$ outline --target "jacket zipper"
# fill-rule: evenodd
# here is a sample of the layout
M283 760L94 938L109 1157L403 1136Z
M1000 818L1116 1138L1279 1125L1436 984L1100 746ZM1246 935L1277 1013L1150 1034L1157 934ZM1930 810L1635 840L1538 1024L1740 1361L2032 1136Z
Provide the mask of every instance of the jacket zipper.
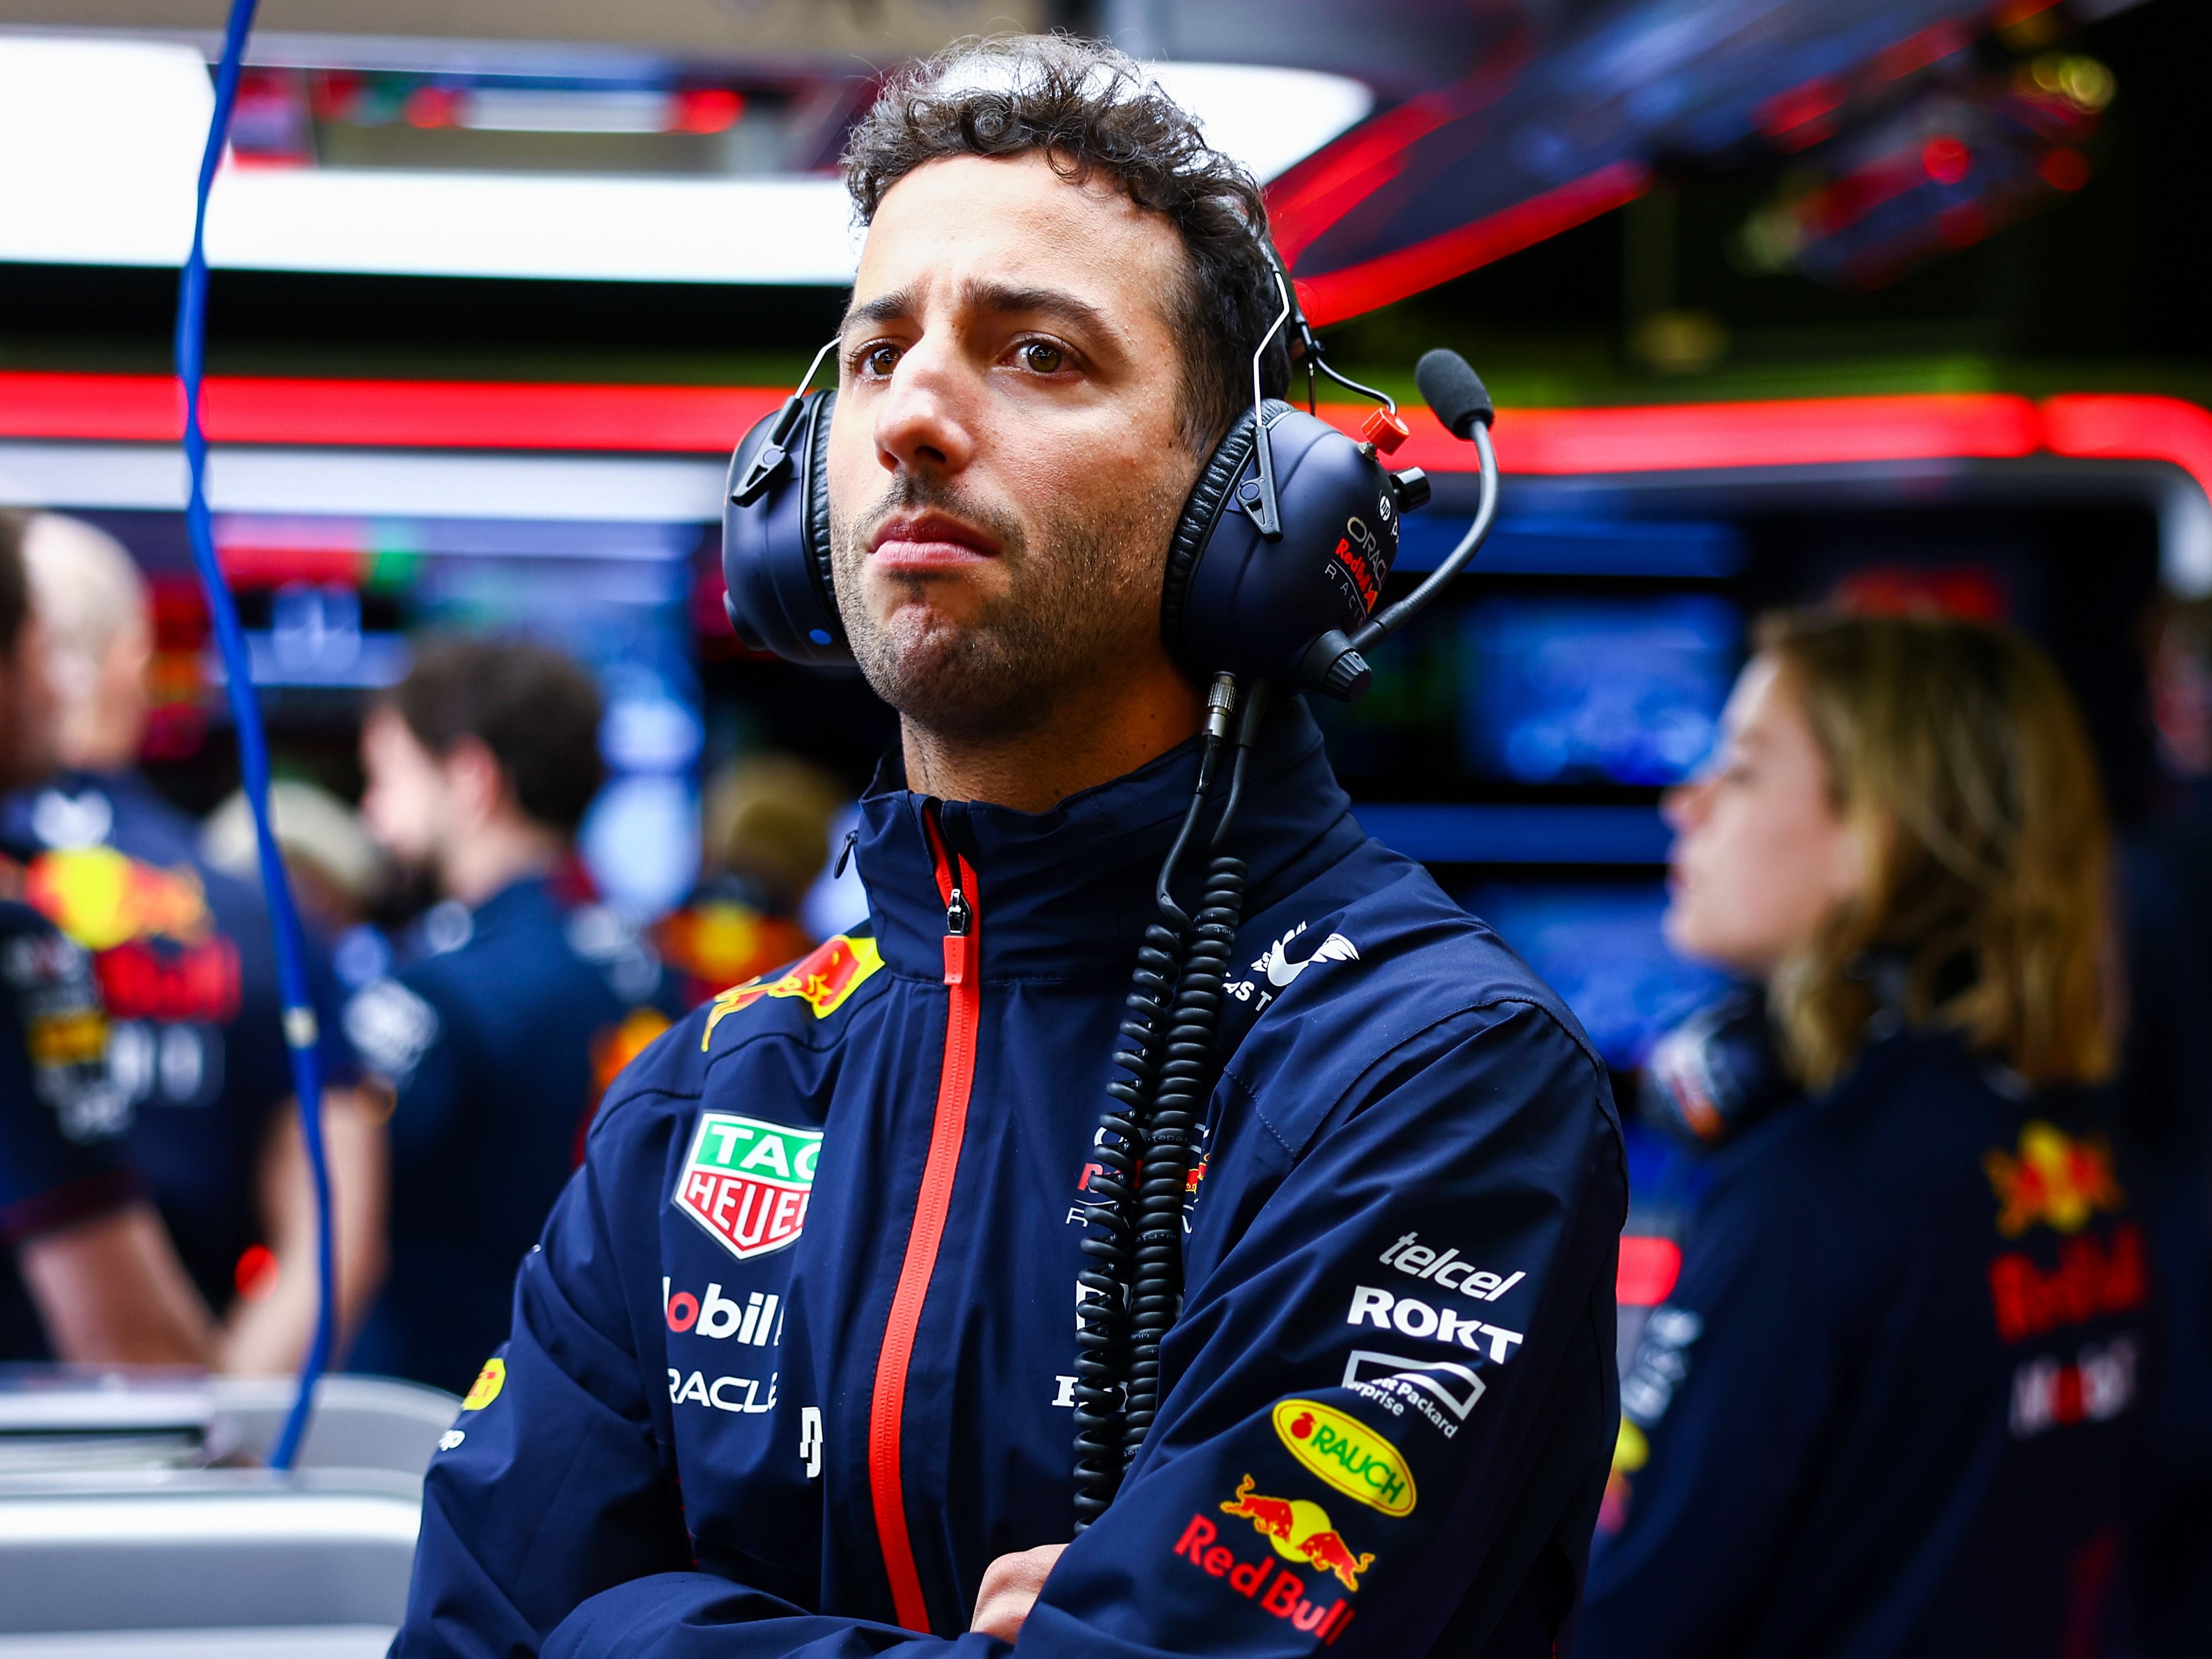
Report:
M874 1515L897 1620L903 1627L926 1634L931 1629L910 1541L903 1498L901 1440L906 1385L916 1333L948 1216L972 1086L981 1006L979 924L975 872L964 860L951 854L943 841L933 802L923 807L923 820L946 914L943 981L948 989L948 1023L932 1134L910 1232L879 1354L872 1392L869 1440L869 1467Z

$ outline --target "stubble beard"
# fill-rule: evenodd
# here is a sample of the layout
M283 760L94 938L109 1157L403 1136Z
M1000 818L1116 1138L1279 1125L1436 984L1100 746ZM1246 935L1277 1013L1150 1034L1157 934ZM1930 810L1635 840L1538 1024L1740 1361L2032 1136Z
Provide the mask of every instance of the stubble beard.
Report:
M904 473L863 518L832 525L833 560L840 611L854 656L872 689L908 721L945 740L969 744L1018 736L1044 726L1083 690L1113 683L1158 645L1159 557L1151 548L1160 517L1156 501L1133 495L1093 512L1070 507L1042 514L1034 538L1012 515L984 507L927 474ZM900 603L885 623L870 614L865 591L869 543L876 528L893 514L934 508L988 532L999 543L1006 589L956 624L928 605L933 576L893 576Z

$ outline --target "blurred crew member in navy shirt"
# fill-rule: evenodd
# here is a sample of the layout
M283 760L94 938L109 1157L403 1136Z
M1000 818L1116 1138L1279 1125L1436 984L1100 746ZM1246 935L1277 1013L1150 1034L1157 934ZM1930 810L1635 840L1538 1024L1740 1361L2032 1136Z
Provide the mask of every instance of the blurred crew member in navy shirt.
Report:
M2099 784L2078 716L2050 662L2011 634L1966 623L1802 615L1770 621L1729 703L1714 767L1668 801L1675 840L1667 930L1676 949L1741 973L1756 990L1662 1041L1644 1109L1709 1148L1676 1285L1648 1319L1621 1388L1623 1425L1593 1564L1582 1652L1602 1659L1696 1656L2051 1655L2100 1652L2145 1435L2151 1284L2145 1232L2104 1128L2098 1091L2116 1052L2106 913L2110 867Z
M0 855L0 1359L54 1358L86 1363L205 1364L216 1348L215 1328L143 1187L123 1155L131 1106L110 1080L105 1058L107 1024L88 956L26 902L27 871L15 858ZM24 785L52 769L55 717L43 629L32 611L22 556L23 515L0 513L0 786Z
M258 886L210 867L199 854L198 826L134 771L148 725L152 629L146 585L129 554L107 534L75 520L44 514L29 520L21 550L48 653L59 773L5 803L6 842L25 865L23 897L89 957L108 1018L105 1059L127 1121L120 1152L155 1200L186 1272L221 1326L210 1359L233 1370L285 1371L296 1366L312 1338L317 1310L314 1202L296 1111L270 923ZM311 942L308 975L318 1006L326 1134L333 1184L342 1339L356 1323L382 1273L382 1102L359 1088L359 1071L339 1030L339 1000L325 958Z
M426 955L356 993L347 1006L346 1028L368 1066L392 1086L391 1274L355 1355L355 1367L463 1390L507 1330L513 1277L567 1179L604 1082L667 1024L647 1001L659 990L660 965L632 930L606 906L565 903L552 878L571 859L574 834L601 781L599 695L586 672L557 652L533 643L454 641L422 650L407 679L370 714L363 731L364 817L391 853L433 877L443 900L422 919Z

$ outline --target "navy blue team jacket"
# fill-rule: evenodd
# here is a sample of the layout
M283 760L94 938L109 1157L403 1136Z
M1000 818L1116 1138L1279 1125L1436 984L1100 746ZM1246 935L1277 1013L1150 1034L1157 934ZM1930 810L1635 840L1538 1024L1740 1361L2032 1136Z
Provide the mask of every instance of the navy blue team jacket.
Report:
M2028 1095L1947 1034L1905 1032L1874 1045L1833 1091L1785 1107L1720 1149L1687 1229L1680 1281L1649 1319L1620 1390L1625 1426L1592 1566L1582 1644L1596 1659L2042 1656L2100 1652L2145 1434L2152 1291L2148 1241L2088 1098L2079 1091Z
M980 1580L994 1557L1071 1537L1073 1372L1086 1171L1152 878L1188 800L1196 763L1191 744L1038 816L884 788L866 799L859 846L872 927L695 1012L633 1066L599 1115L587 1154L517 1281L513 1328L434 1459L401 1656L779 1656L1006 1650L967 1630ZM1187 1301L1164 1349L1162 1411L1113 1508L1061 1558L1020 1638L1030 1654L1545 1655L1571 1619L1616 1425L1613 1277L1626 1195L1619 1128L1604 1073L1571 1016L1494 937L1355 823L1303 704L1291 704L1267 731L1233 840L1252 870L1225 1061L1187 1214Z
M271 928L258 887L204 864L195 823L137 776L74 771L7 799L0 840L23 859L22 896L88 952L106 1016L107 1082L119 1103L119 1150L156 1202L184 1266L218 1317L236 1294L241 1256L264 1238L257 1179L272 1118L294 1096ZM320 947L310 939L307 969L318 1014L322 1077L332 1087L357 1082L359 1072L340 1030L337 984ZM10 1273L0 1273L0 1303L16 1303L25 1294ZM5 1358L38 1357L40 1347L0 1347Z
M514 1272L574 1167L586 1120L600 1097L597 1060L624 1040L625 1021L660 982L659 964L629 927L603 905L564 906L547 880L532 877L509 884L472 910L448 901L425 918L431 953L356 992L345 1006L345 1029L368 1066L396 1091L390 1130L390 1263L386 1282L349 1359L351 1369L410 1378L460 1391L506 1331ZM655 1034L667 1020L650 1015Z
M131 1121L130 1106L111 1083L104 1059L107 1027L88 957L21 898L24 872L19 865L0 857L0 1359L47 1358L46 1336L27 1290L15 1273L13 1250L38 1236L96 1216L144 1196L144 1188L124 1157L121 1139Z

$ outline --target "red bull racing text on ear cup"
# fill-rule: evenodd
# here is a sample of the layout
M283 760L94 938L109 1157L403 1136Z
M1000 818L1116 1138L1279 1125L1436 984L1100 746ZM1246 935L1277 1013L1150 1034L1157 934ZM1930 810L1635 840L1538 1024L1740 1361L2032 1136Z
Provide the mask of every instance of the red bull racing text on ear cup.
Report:
M729 470L722 525L726 607L741 641L791 661L819 667L849 666L853 660L835 598L825 456L836 392L824 391L808 393L754 426L736 448Z
M1370 450L1327 422L1276 399L1264 403L1282 533L1273 540L1261 533L1255 516L1261 493L1252 411L1243 412L1200 471L1171 538L1163 590L1162 636L1175 660L1201 685L1221 671L1296 685L1306 651L1324 632L1355 630L1375 609L1399 546L1399 489Z

